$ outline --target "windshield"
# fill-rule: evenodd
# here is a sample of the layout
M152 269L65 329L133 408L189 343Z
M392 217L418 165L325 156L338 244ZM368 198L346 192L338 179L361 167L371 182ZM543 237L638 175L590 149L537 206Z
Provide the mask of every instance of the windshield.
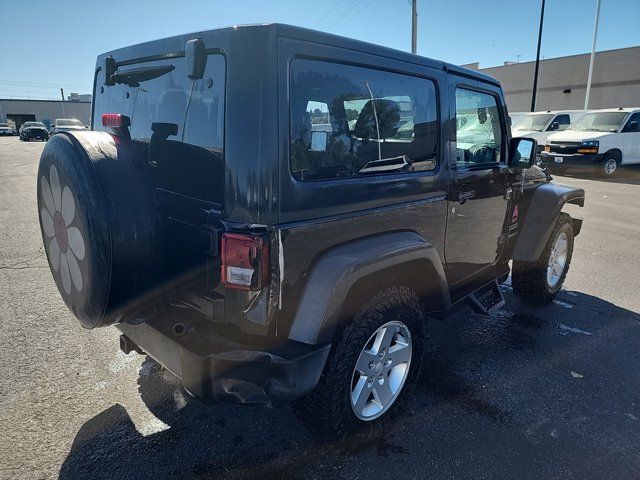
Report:
M593 113L588 113L569 127L569 129L577 131L589 131L612 132L616 132L627 114L626 112L595 112Z
M45 128L43 124L40 122L25 122L24 125L24 127L38 127Z
M518 130L527 130L542 131L546 124L550 121L553 116L552 114L533 114L529 115L526 115L520 119L514 124L513 129Z
M1 127L5 128L10 126L6 123L0 123L0 127Z
M59 126L78 126L83 127L84 125L79 120L73 119L58 119L60 120L56 120L56 125Z

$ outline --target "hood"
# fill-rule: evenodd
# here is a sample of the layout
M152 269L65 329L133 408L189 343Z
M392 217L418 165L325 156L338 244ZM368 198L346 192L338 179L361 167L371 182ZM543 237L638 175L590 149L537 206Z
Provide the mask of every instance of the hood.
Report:
M555 133L549 136L548 141L551 142L553 141L558 142L579 142L585 140L595 140L614 134L614 132L607 132L585 131L566 130L562 132Z
M25 126L24 129L27 130L45 130L46 132L46 128L45 127L35 126Z

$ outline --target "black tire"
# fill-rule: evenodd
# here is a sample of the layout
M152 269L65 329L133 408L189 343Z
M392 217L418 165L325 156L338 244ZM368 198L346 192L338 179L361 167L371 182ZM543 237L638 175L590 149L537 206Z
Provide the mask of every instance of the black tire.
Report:
M619 173L620 165L620 159L618 154L612 153L607 153L598 167L597 170L598 175L605 178L612 178Z
M45 144L40 160L37 187L38 210L43 241L54 280L63 299L68 307L86 328L109 325L119 320L126 311L137 309L156 282L160 281L158 273L160 234L159 213L151 183L136 166L136 154L126 142L115 144L111 136L103 132L81 132L57 135Z
M571 217L565 213L560 213L547 243L539 259L534 262L513 261L512 282L514 294L526 303L534 305L544 305L552 302L561 288L569 269L573 251L574 237ZM567 255L563 270L556 284L550 286L547 276L548 265L553 248L559 236L564 233L567 239Z
M356 435L359 440L368 440L383 433L404 408L408 397L413 389L420 374L426 341L426 319L418 297L414 291L406 287L392 287L380 292L363 305L353 320L342 331L337 333L330 355L318 385L310 395L294 403L294 409L298 417L308 428L321 437L343 438L349 435ZM381 416L369 421L358 419L353 410L350 397L354 368L361 351L374 333L387 322L399 319L408 327L411 336L412 350L409 372L396 399Z

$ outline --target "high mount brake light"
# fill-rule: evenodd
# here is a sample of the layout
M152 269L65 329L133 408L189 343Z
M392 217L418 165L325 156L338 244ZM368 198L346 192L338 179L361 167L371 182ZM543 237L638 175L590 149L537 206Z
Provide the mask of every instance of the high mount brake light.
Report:
M255 291L260 290L267 285L269 277L269 245L259 236L230 233L226 233L222 235L221 258L222 267L221 278L222 284L229 288Z
M119 114L110 113L108 114L102 114L102 125L106 127L115 128L125 128L130 126L130 120L127 116Z

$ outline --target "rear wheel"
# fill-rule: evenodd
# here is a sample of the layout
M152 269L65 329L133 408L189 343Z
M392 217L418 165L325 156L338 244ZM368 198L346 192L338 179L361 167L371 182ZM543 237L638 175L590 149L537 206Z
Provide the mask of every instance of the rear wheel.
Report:
M426 320L417 295L407 287L393 287L379 293L363 306L353 321L337 337L318 386L311 394L294 405L300 419L315 432L324 435L342 437L354 433L369 438L378 434L384 434L392 421L403 410L408 396L415 384L421 367L426 338Z
M551 303L561 288L567 274L572 256L574 238L571 217L564 213L560 213L549 239L539 259L534 262L522 262L514 261L512 276L514 294L527 303L537 305Z

